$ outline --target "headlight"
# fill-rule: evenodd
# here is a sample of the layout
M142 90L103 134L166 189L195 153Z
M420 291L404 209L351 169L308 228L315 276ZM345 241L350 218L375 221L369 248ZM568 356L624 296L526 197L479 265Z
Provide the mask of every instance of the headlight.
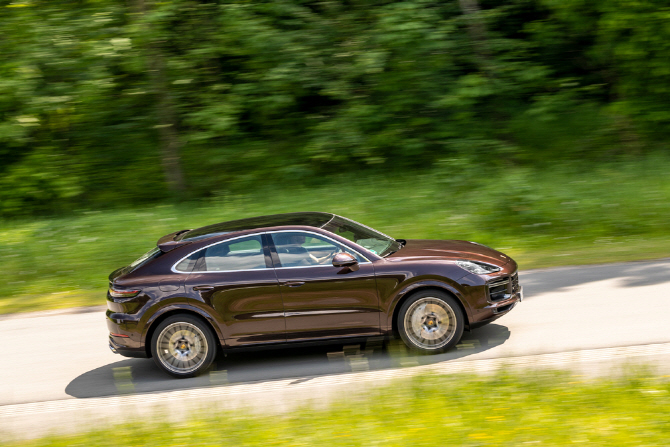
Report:
M457 261L457 265L466 270L472 273L477 274L488 274L500 271L501 268L493 265L481 262L474 261L470 261L460 260L462 261Z

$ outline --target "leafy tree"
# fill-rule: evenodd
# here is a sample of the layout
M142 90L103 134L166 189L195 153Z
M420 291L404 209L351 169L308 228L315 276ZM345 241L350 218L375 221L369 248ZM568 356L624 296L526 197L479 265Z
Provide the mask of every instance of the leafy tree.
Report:
M220 191L253 187L260 182L307 182L341 170L364 172L422 169L436 164L460 171L482 164L541 163L555 158L593 160L618 153L637 154L662 142L670 129L668 73L670 69L669 7L657 0L463 0L443 2L428 0L340 0L325 2L302 0L170 0L159 2L148 0L1 0L0 5L0 187L0 216L52 212L78 206L115 206L159 200L205 197Z

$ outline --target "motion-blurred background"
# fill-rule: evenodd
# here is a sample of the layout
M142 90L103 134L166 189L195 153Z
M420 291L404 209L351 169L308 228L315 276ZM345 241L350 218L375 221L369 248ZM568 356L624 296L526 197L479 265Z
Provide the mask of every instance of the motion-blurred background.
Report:
M547 445L668 446L670 393L668 352L668 261L528 272L535 268L663 258L670 254L670 1L661 0L0 0L0 328L3 350L0 444L12 446L227 445ZM146 359L123 359L108 352L102 307L23 315L3 314L105 304L108 274L150 250L164 234L232 219L294 211L323 211L341 214L401 239L469 239L500 249L519 262L527 300L500 321L467 335L451 354L419 358L395 344L371 344L222 357L210 374L184 381L169 380ZM564 373L502 370L483 376L472 372L516 355L518 364L567 368ZM583 375L599 361L613 373L592 381ZM341 400L322 411L307 406L308 398L325 406L324 389ZM234 396L261 409L257 418L236 409ZM82 435L30 440L69 426ZM166 407L149 418L140 407L160 400ZM430 372L466 371L462 375L425 377ZM105 417L98 423L85 417L93 408ZM403 377L418 376L376 387L389 377ZM411 369L420 362L435 369ZM288 410L273 416L272 407Z
M0 263L8 281L0 285L0 312L103 303L106 274L150 248L162 234L224 220L278 212L318 210L343 214L398 237L474 239L504 250L521 260L522 268L666 256L670 247L665 226L670 219L670 159L667 139L670 132L670 7L661 0L607 0L301 1L1 0L0 11Z

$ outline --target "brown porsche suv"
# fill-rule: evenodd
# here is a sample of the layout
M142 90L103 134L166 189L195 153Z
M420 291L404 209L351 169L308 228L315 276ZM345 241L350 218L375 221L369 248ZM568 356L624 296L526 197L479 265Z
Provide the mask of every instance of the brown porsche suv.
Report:
M192 377L210 366L218 351L282 344L325 343L345 339L398 334L411 349L427 353L442 352L457 344L463 332L493 321L511 310L522 298L515 261L500 252L474 242L395 239L347 218L327 213L305 212L260 217L226 222L195 229L175 232L159 239L156 247L128 266L116 270L109 277L107 322L110 333L109 344L113 352L130 357L152 357L159 367L177 377Z

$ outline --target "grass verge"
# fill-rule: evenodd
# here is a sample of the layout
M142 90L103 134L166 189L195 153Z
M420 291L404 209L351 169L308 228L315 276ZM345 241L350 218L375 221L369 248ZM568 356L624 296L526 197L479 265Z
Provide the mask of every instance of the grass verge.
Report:
M337 403L325 410L305 409L286 415L244 415L212 411L193 414L179 423L153 420L101 429L74 436L59 436L23 443L5 443L7 447L26 446L107 446L130 445L155 446L188 445L219 446L317 445L330 446L425 446L446 445L474 446L489 445L529 445L560 446L578 444L594 446L666 446L670 435L670 383L667 379L639 374L624 378L583 382L581 378L564 373L550 372L525 374L504 372L489 376L431 376L404 380Z
M128 263L153 246L160 236L180 229L197 227L221 221L265 214L311 210L329 211L349 217L399 238L416 239L462 239L478 241L506 252L518 261L522 269L670 257L670 241L667 230L670 213L670 159L662 155L635 161L604 164L587 171L577 165L563 165L540 169L518 168L487 170L465 170L456 162L446 162L429 172L369 178L333 177L326 184L281 187L259 185L257 190L242 194L220 193L209 201L176 205L158 205L137 209L113 210L81 210L69 216L26 220L0 221L0 264L5 280L0 283L0 313L6 313L103 304L109 272Z

